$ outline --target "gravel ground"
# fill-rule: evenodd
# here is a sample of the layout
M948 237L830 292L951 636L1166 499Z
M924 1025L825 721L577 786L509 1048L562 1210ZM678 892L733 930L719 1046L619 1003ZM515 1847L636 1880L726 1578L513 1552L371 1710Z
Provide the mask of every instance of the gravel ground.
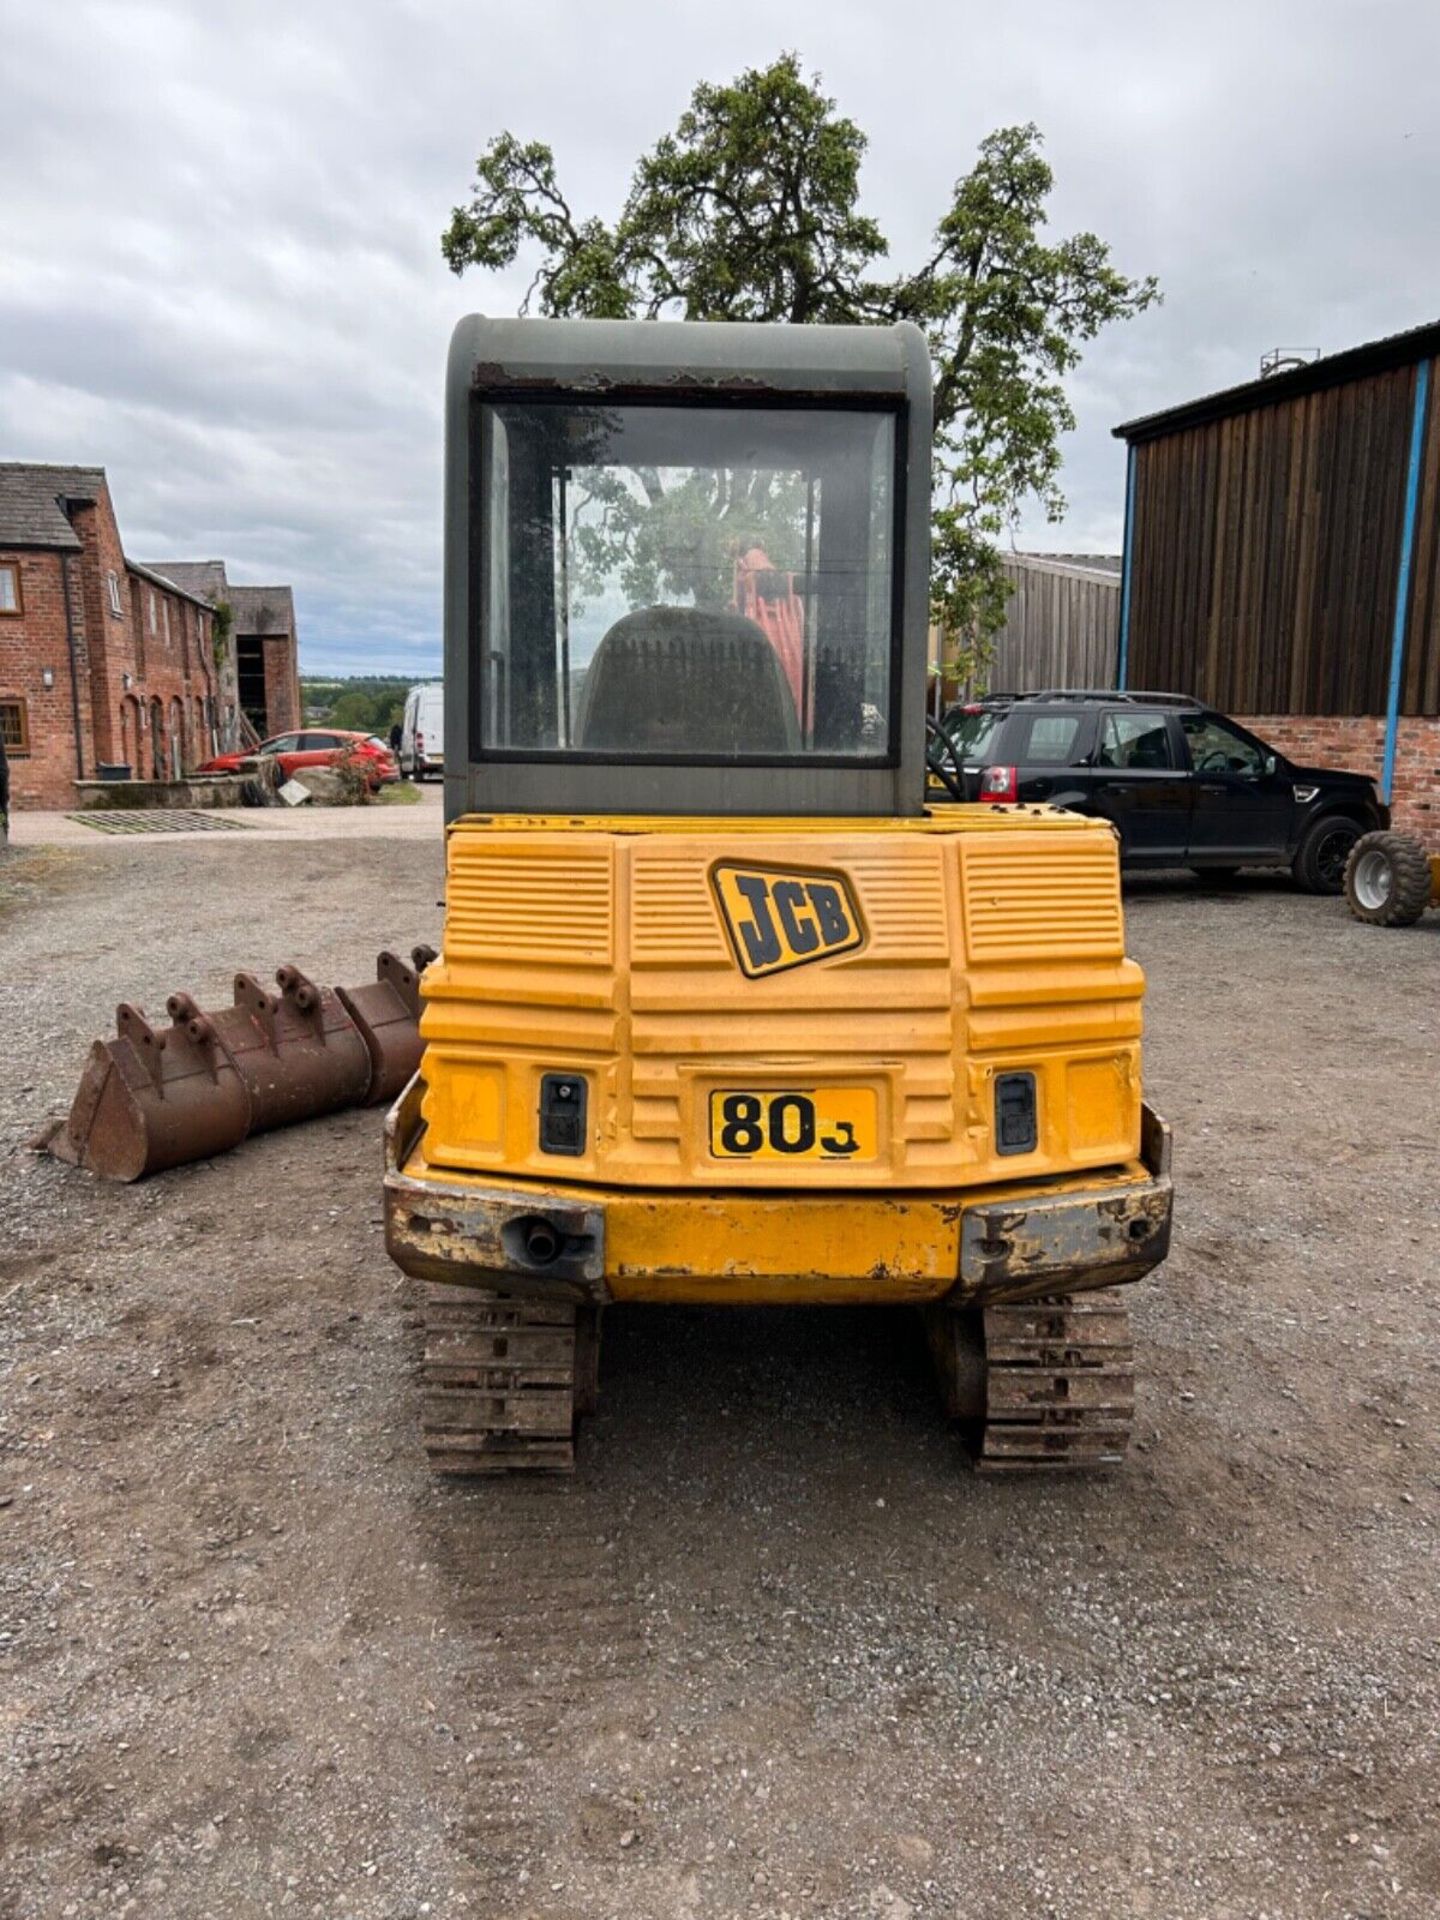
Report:
M1440 1908L1440 1665L1436 1081L1440 1081L1440 915L1408 934L1370 932L1276 880L1208 890L1181 876L1129 890L1131 946L1150 971L1148 1091L1177 1128L1178 1248L1164 1272L1133 1291L1144 1376L1138 1448L1117 1477L1040 1486L971 1479L938 1415L915 1326L899 1314L616 1311L607 1324L601 1409L569 1482L436 1488L414 1443L418 1316L380 1241L378 1115L351 1113L126 1190L26 1154L26 1137L66 1105L86 1049L122 993L156 1009L176 986L221 1000L230 971L293 958L319 978L365 979L376 947L436 936L440 849L377 839L237 846L239 837L15 854L0 886L0 1913L7 1920L96 1916L433 1916L949 1920L1433 1916Z

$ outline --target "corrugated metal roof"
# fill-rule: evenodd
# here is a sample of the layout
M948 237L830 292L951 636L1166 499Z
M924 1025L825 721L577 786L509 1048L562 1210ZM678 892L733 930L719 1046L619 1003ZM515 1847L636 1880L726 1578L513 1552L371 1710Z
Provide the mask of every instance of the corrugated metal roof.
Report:
M1114 436L1133 443L1266 406L1372 374L1397 368L1440 354L1440 324L1440 320L1330 355L1298 368L1210 394L1166 410L1125 422L1112 430Z
M94 502L106 485L103 468L8 462L0 464L0 545L76 550L82 545L60 503L66 499Z

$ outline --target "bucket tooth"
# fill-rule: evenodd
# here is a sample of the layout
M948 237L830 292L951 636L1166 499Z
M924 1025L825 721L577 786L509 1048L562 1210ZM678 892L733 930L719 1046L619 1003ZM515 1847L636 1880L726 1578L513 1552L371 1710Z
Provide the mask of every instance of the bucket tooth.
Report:
M420 998L418 973L390 951L378 955L375 981L355 988L336 988L337 995L363 1037L372 1067L364 1104L390 1104L418 1069L423 1049L419 1031Z

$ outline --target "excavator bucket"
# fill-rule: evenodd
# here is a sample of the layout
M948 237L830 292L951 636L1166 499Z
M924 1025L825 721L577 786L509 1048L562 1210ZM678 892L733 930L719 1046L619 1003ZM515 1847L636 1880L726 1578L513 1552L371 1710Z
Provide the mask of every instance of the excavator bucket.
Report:
M279 992L269 992L251 973L236 974L233 1006L206 1014L187 993L175 993L166 1003L172 1025L156 1030L137 1007L124 1003L117 1009L117 1038L94 1043L68 1118L49 1127L32 1146L107 1178L128 1181L228 1150L248 1136L356 1105L390 1103L412 1077L421 1062L419 975L435 956L432 948L416 947L410 967L389 951L378 956L376 981L354 989L320 988L293 966L282 966L275 974Z
M373 1074L366 1040L334 990L317 986L291 965L277 969L278 994L267 991L251 973L236 974L233 1006L214 1015L214 1025L251 1098L250 1132L263 1132L363 1102Z
M375 981L355 988L336 988L339 999L362 1035L369 1052L371 1075L364 1101L366 1105L390 1104L417 1071L423 1050L418 1024L420 1013L419 974L434 956L433 949L415 948L412 967L387 950L378 956Z
M139 1008L124 1002L117 1008L117 1038L94 1043L67 1120L40 1143L59 1158L110 1179L130 1182L173 1166L228 1150L245 1137L251 1122L251 1096L210 1021L185 995L177 995L168 1003L173 1023L168 1029L155 1030Z

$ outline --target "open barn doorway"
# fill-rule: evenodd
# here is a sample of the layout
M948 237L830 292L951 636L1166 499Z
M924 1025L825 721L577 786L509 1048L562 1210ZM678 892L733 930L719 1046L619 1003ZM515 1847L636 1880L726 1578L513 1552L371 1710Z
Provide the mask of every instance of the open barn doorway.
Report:
M270 733L262 639L257 636L240 636L237 643L237 676L240 707L260 738L264 739Z

